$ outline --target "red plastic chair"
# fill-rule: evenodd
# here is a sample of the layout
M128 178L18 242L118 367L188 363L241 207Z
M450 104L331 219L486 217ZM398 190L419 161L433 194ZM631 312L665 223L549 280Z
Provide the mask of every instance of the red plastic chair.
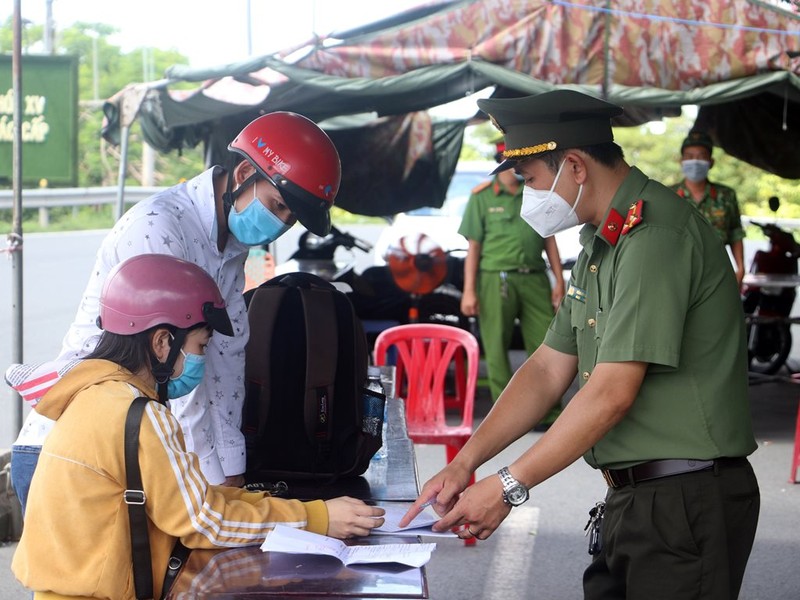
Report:
M798 409L796 425L794 445L792 459L791 473L789 483L798 484L797 472L800 467L800 405L798 405Z
M390 349L394 347L395 369L395 383L398 397L405 399L408 434L414 443L445 445L448 464L472 435L474 400L478 377L479 347L476 338L470 333L454 326L434 324L406 324L383 330L376 339L374 349L374 363L380 366L387 364ZM452 364L456 378L455 387L456 399L446 397L446 380ZM457 408L461 421L456 424L447 424L447 408ZM475 538L467 538L464 543L471 545L475 543ZM470 486L476 480L473 472L469 482ZM459 418L451 413L451 422Z

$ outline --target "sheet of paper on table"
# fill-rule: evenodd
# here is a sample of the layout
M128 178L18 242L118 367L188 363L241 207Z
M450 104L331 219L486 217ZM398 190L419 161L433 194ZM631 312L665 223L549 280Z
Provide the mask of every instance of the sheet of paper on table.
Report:
M431 528L440 518L431 507L427 507L417 515L411 523L404 528L399 527L399 522L411 506L408 502L403 503L381 502L376 504L386 511L384 517L385 521L383 525L372 530L372 534L377 535L414 536L419 535L428 536L457 538L458 536L450 530L442 532L434 532Z
M436 548L436 543L411 544L346 545L341 540L284 525L278 524L267 536L261 547L262 551L267 551L300 554L326 555L338 558L344 565L375 563L398 563L414 567L421 567L430 560L432 551Z

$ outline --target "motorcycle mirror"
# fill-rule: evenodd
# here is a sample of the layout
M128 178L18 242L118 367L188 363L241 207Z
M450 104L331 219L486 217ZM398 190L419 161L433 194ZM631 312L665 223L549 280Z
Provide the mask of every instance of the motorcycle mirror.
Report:
M779 198L776 196L771 196L768 201L768 205L771 211L775 212L779 209L780 203Z

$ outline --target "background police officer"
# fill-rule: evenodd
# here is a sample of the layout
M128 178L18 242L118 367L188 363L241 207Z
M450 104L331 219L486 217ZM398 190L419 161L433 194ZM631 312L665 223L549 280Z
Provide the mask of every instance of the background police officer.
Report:
M512 170L504 170L472 190L459 230L468 241L468 249L464 267L464 282L461 310L465 316L478 316L490 390L494 402L511 379L512 372L508 353L517 318L519 322L526 353L529 357L541 343L555 311L564 295L564 284L558 249L554 237L542 238L520 218L523 184ZM561 412L559 406L553 408L539 425L543 428L551 424ZM552 289L547 274L543 251L547 253L555 283ZM497 144L497 162L502 162L503 142Z

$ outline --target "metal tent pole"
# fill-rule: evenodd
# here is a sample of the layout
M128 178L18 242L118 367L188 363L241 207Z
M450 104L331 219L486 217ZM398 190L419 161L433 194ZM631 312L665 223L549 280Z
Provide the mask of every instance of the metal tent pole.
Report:
M11 350L12 362L19 363L23 362L23 297L22 212L22 106L21 23L21 0L14 0L13 33L12 81L14 96L13 119L13 185L13 198L12 232L8 237L8 249L12 262L12 352ZM15 408L14 421L18 431L22 426L22 398L16 391L12 396Z
M128 150L128 146L130 129L130 125L122 125L121 130L121 151L119 167L117 202L115 216L115 221L118 221L122 216L124 212L124 191L127 168Z

